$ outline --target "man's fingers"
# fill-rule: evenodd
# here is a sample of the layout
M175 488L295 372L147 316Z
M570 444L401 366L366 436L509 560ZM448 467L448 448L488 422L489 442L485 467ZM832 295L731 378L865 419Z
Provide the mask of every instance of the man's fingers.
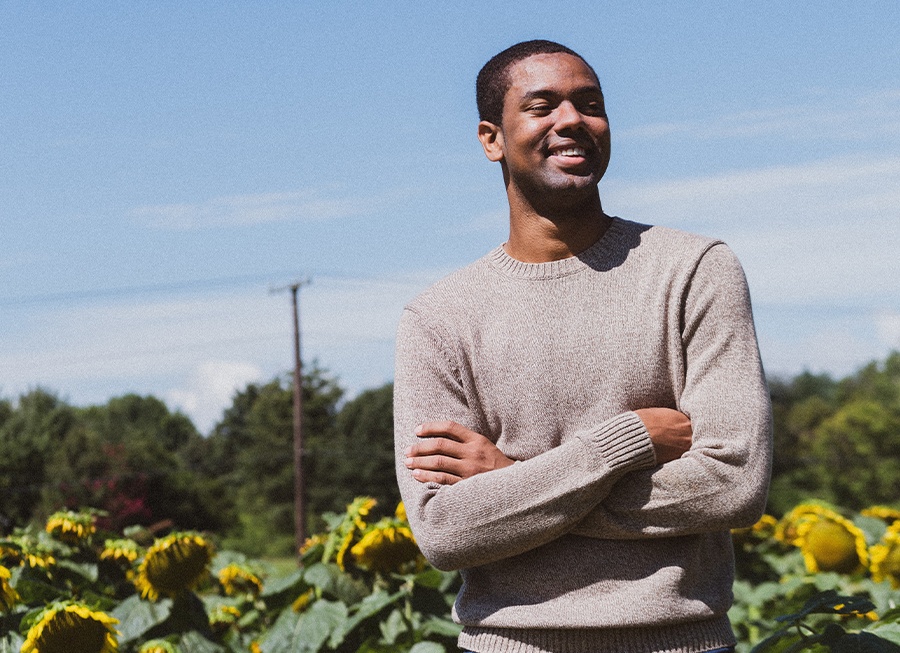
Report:
M423 469L415 469L411 471L413 476L417 481L424 483L434 482L443 485L452 485L463 479L450 473L440 472L436 472Z
M462 458L464 452L462 447L457 441L444 437L422 437L414 444L407 448L406 453L407 457L438 456L448 456L452 458Z
M455 422L449 421L423 422L415 431L415 435L421 438L438 437L450 438L459 442L463 442L473 435L478 435L472 431Z
M460 461L458 459L441 455L418 455L407 457L405 461L406 468L415 469L424 469L439 472L448 472L459 476Z

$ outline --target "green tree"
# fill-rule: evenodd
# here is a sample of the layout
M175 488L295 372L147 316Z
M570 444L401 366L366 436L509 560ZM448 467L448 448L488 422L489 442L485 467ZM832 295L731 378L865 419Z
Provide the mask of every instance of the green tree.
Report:
M224 523L211 508L216 506L216 495L201 484L202 479L191 466L187 454L202 446L202 439L191 421L181 413L172 412L156 397L130 394L111 399L105 405L76 409L77 419L58 447L47 456L48 483L44 485L44 513L62 507L93 507L109 512L102 525L116 530L128 525L169 521L179 528L217 531Z
M22 526L31 519L40 502L46 479L46 463L49 456L65 439L75 422L74 410L52 393L39 388L22 395L13 410L5 401L4 419L0 428L0 510L0 531L7 531L16 525Z
M210 466L218 471L221 491L232 498L235 508L235 520L228 532L227 544L253 554L289 554L293 549L294 539L293 428L292 387L289 379L276 379L264 385L252 384L237 394L210 436ZM334 440L334 423L338 404L343 392L334 379L314 365L303 378L304 430L304 473L307 496L321 497L326 494L317 490L323 483L315 463L320 452L327 449ZM315 500L307 502L306 511L310 532L317 526L315 519L326 508Z
M398 486L396 482L393 428L393 384L387 384L379 388L365 391L343 406L337 416L336 424L337 438L335 444L328 452L327 465L331 472L331 509L339 513L356 496L370 496L377 499L383 512L392 511L400 499Z
M900 353L894 352L881 364L873 362L861 368L858 372L837 382L826 375L801 374L789 381L770 380L775 430L775 457L769 505L770 512L781 514L801 501L812 498L827 499L855 509L878 502L896 503L899 474L895 473L895 454L900 444Z
M844 405L816 429L812 449L817 461L815 469L823 497L837 504L854 509L860 509L873 504L897 502L900 485L900 468L895 457L900 449L900 415L882 403L869 399L854 399Z

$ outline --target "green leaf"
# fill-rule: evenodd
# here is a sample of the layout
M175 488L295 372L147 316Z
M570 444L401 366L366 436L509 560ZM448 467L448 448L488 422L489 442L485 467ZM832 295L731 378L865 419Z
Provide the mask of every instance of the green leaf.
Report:
M28 605L45 605L62 598L63 594L58 589L43 581L27 579L23 575L14 586L21 597L22 602Z
M0 640L0 653L19 653L24 642L25 641L23 637L16 632L9 633Z
M179 640L178 644L180 651L187 651L191 653L226 653L227 649L211 641L198 632L191 631L184 634Z
M347 620L341 628L336 628L329 639L329 648L336 648L342 643L348 634L362 622L380 612L386 607L394 603L407 594L402 591L393 594L389 594L382 589L362 599L352 617Z
M881 638L888 640L900 646L900 623L896 622L885 623L879 620L869 631ZM900 608L898 608L897 611L900 612Z
M855 525L862 530L869 546L878 542L882 539L887 528L887 523L882 519L860 515L856 515L852 520Z
M395 609L390 614L386 620L382 621L379 625L382 635L383 640L386 644L391 645L395 644L398 638L407 632L408 628L402 613L399 609Z
M348 605L353 605L359 602L369 593L364 584L354 579L334 564L326 563L318 563L306 569L303 576L304 581L310 585L319 589L324 593L343 602Z
M446 649L440 644L433 642L419 642L410 649L409 653L446 653Z
M282 611L282 612L264 637L260 644L263 653L287 653L290 649L290 643L292 635L301 616L295 612L290 607Z
M304 576L304 572L298 569L287 575L267 579L264 585L264 588L260 596L263 598L273 596L302 585Z
M58 568L65 569L91 582L96 582L99 576L97 565L92 563L78 563L68 559L62 558L57 560L56 565Z
M165 621L171 615L173 603L171 599L163 599L156 603L141 600L137 595L133 595L124 601L111 612L111 616L119 620L119 624L116 627L121 634L120 642L125 643L142 636L155 626Z
M900 607L894 607L881 614L879 619L879 623L900 623Z
M436 589L441 589L442 584L445 582L445 573L433 568L429 568L415 575L413 578L414 584L421 586Z
M760 653L767 651L774 650L776 645L785 637L796 638L796 635L792 635L795 631L791 628L783 628L770 635L752 648L751 653Z
M452 638L458 637L462 630L462 626L448 619L441 618L437 616L431 616L423 622L421 627L423 636L427 637L432 634Z
M846 634L830 647L834 653L896 653L900 652L900 646L886 639L881 638L868 632L861 632L859 633L850 633Z
M283 611L261 645L263 653L315 653L321 649L333 631L342 627L347 619L348 609L343 603L324 600L318 600L310 608L299 616L289 608Z

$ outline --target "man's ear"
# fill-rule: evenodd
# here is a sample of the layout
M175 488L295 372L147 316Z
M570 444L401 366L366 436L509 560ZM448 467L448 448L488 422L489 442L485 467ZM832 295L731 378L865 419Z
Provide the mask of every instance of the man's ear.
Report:
M485 154L489 160L495 162L502 161L504 157L503 150L503 136L502 129L497 125L488 121L481 121L478 125L478 137L484 150Z

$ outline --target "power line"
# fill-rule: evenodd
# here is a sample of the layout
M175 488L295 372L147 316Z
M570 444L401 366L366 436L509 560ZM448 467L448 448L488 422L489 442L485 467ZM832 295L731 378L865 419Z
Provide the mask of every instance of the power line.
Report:
M188 292L192 290L219 289L268 282L277 277L296 276L294 272L272 272L182 281L154 284L141 284L81 290L75 290L4 297L0 297L0 307L18 307L39 304L61 303L75 301L119 297L127 297L147 294ZM338 282L365 282L392 283L401 285L409 281L402 276L371 275L364 276L341 273L316 273L317 279Z

